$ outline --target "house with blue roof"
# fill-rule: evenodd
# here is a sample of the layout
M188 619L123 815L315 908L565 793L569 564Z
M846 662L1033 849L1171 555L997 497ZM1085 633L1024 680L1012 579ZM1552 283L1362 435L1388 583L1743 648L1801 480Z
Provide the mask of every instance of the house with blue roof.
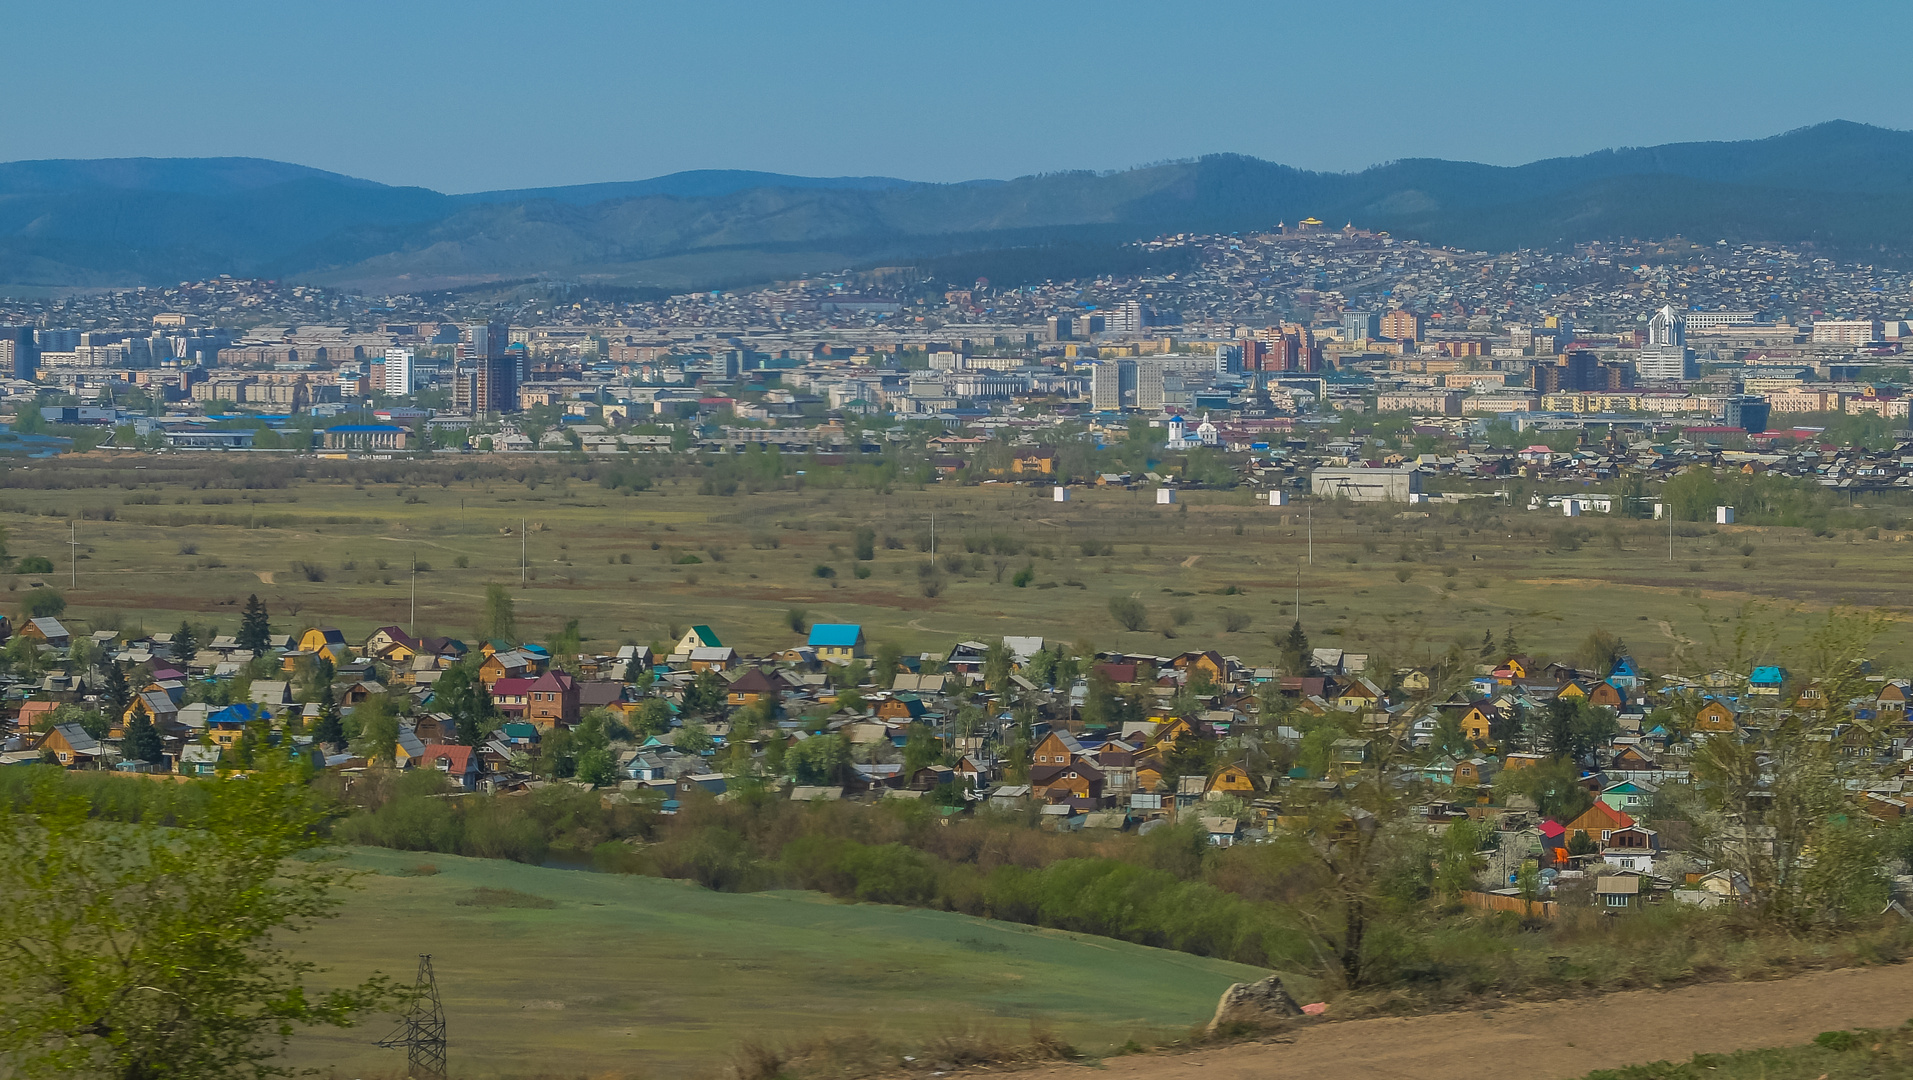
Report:
M836 624L820 623L812 626L807 644L815 651L819 660L835 664L846 664L865 655L865 640L860 624Z
M1640 681L1638 669L1630 656L1622 655L1615 660L1611 673L1605 681L1623 691L1633 690Z
M1779 697L1787 677L1787 671L1777 666L1762 666L1754 668L1749 678L1748 693L1752 695Z

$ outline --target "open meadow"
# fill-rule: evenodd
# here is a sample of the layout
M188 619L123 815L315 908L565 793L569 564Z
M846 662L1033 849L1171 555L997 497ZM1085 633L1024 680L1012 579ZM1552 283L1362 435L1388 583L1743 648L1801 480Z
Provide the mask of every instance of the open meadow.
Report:
M428 854L359 849L347 865L367 871L341 916L301 940L300 952L353 980L376 968L409 983L420 952L432 955L448 1018L453 1076L714 1075L746 1040L774 1047L832 1036L865 1036L912 1045L972 1034L1025 1043L1036 1023L1089 1053L1105 1053L1132 1037L1177 1036L1209 1018L1223 989L1267 974L1243 965L1106 939L924 910L838 903L810 893L716 893L675 881ZM390 1026L376 1018L357 1028L300 1037L290 1062L347 1076L396 1073L404 1053L375 1047Z
M1277 655L1271 636L1300 616L1313 644L1370 652L1400 664L1437 659L1458 642L1471 654L1487 632L1541 655L1569 656L1592 628L1606 628L1654 667L1691 639L1694 662L1706 662L1706 607L1717 618L1752 600L1811 612L1844 602L1905 615L1902 585L1913 562L1909 532L1683 524L1671 541L1664 523L1508 509L1486 500L1423 510L1309 501L1272 509L1245 491L1182 491L1178 505L1155 505L1152 490L1080 489L1058 504L1047 486L983 485L874 490L841 488L702 494L695 478L663 478L648 490L607 487L608 467L537 459L285 461L222 455L150 457L96 454L36 463L7 475L0 505L12 555L48 557L53 572L7 578L7 589L59 588L80 625L171 630L184 616L231 630L249 593L261 595L278 630L336 624L355 640L380 624L412 625L420 633L471 634L487 582L517 584L520 631L536 638L577 617L588 642L658 642L688 624L708 624L741 652L767 651L801 641L790 618L863 623L871 641L940 650L958 638L1027 634L1105 649L1165 652L1214 647L1257 664ZM1119 627L1108 601L1127 596L1144 606L1142 630ZM1905 654L1906 625L1897 620L1881 654Z

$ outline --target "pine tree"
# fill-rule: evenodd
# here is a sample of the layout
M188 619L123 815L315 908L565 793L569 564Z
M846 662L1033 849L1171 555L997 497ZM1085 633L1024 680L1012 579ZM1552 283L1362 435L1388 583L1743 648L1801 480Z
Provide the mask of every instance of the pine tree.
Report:
M163 756L163 745L160 735L149 716L142 712L134 717L127 725L126 733L121 745L123 755L128 759L148 762L154 764L160 763Z
M251 594L248 599L236 639L239 647L261 655L270 647L271 633L267 609L255 594Z
M123 715L130 703L131 691L124 672L117 662L109 659L105 667L105 685L102 695L103 710L109 717L116 718Z
M1484 629L1484 638L1479 650L1479 657L1483 660L1491 659L1495 650L1495 642L1491 630Z
M183 621L174 635L172 645L174 656L182 665L187 664L197 655L198 649L197 638L188 622Z
M1280 646L1285 666L1292 675L1301 676L1306 674L1310 661L1311 653L1307 638L1298 619L1280 642Z
M1518 655L1518 648L1512 625L1505 630L1501 645L1501 649L1504 659Z
M345 743L345 737L341 721L335 710L330 710L324 714L312 733L316 744L336 746Z

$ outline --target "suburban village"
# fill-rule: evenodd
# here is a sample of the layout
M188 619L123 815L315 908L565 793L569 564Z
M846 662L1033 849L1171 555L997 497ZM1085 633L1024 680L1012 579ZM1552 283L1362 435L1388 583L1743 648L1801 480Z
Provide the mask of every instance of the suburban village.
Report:
M5 655L26 693L0 761L144 775L151 779L242 776L259 749L286 747L313 773L442 772L448 797L514 797L565 784L672 815L692 800L727 799L743 788L792 802L919 800L941 815L1020 813L1041 829L1147 832L1193 819L1215 847L1260 843L1364 774L1399 792L1429 829L1470 820L1487 836L1468 903L1538 915L1570 895L1618 914L1657 903L1734 904L1750 898L1747 876L1704 852L1690 823L1665 814L1669 791L1686 784L1699 740L1741 738L1795 716L1831 717L1843 759L1873 763L1876 780L1848 786L1855 813L1881 825L1897 824L1910 803L1903 762L1913 759L1913 737L1905 729L1908 682L1859 671L1851 681L1802 680L1777 667L1654 674L1640 670L1619 642L1592 634L1593 669L1524 655L1510 634L1433 668L1372 669L1365 654L1309 647L1299 623L1288 633L1281 667L1252 667L1210 648L1160 655L1106 652L1079 657L1068 644L1012 635L912 656L867 640L858 624L810 624L787 650L743 656L713 626L687 626L676 641L591 653L570 628L554 640L419 638L390 625L355 643L328 626L276 630L255 596L236 635L72 633L54 616L9 625ZM509 627L510 595L494 585L487 617Z

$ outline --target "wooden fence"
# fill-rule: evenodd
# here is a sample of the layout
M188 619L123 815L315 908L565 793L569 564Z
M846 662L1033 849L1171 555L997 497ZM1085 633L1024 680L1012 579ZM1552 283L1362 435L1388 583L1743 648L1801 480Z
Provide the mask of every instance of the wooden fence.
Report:
M1461 894L1462 901L1468 905L1488 910L1516 912L1525 916L1552 919L1556 916L1557 903L1553 901L1538 900L1530 901L1517 896L1471 891L1466 891Z

